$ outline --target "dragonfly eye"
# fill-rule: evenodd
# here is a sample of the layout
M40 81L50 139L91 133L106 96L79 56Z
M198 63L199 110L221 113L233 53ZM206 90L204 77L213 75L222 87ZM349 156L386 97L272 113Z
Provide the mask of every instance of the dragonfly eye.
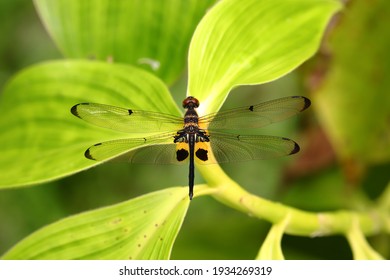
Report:
M182 107L187 109L191 107L192 108L197 108L199 107L199 103L198 99L195 98L191 96L188 96L185 100L184 98L182 105L184 106Z

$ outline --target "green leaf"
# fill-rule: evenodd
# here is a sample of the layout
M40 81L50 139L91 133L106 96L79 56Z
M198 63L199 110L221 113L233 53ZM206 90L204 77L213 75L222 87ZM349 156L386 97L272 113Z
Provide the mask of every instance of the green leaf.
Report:
M20 242L4 255L2 259L168 259L174 242L182 223L189 205L188 192L187 188L175 187L152 193L115 205L84 213L61 220L43 228L32 234Z
M378 209L380 209L384 211L385 212L390 212L390 182L389 182L384 190L380 196L378 197L377 202Z
M72 58L94 58L102 60L111 60L141 66L157 75L170 85L184 70L189 42L195 28L206 10L216 0L185 0L144 1L100 0L34 0L37 10L50 34L65 56Z
M390 80L388 76L390 69L390 59L388 59L388 52L390 48L390 35L387 24L378 24L373 28L373 22L388 22L388 14L384 11L390 11L390 1L380 0L373 5L368 1L355 1L348 6L348 12L344 14L340 23L332 33L329 45L331 63L326 76L314 98L313 103L318 110L320 118L340 158L347 160L354 160L364 164L375 164L388 162L390 158Z
M156 77L143 70L125 65L83 61L57 61L34 66L23 71L10 81L0 98L0 110L2 114L0 121L0 130L4 132L0 138L0 187L18 186L43 182L65 176L90 167L99 163L84 158L84 152L89 146L106 140L129 137L129 135L91 125L77 118L70 113L70 108L74 105L81 102L93 102L113 105L128 108L135 108L166 113L180 116L180 112L174 102L165 85Z
M381 255L372 248L367 241L362 231L359 227L358 220L356 219L352 221L352 225L350 229L346 234L347 239L351 247L353 255L354 260L380 260L384 259Z
M219 109L231 89L236 86L247 84L259 84L274 80L291 71L315 53L318 47L325 28L331 16L342 7L338 1L328 0L266 0L262 1L256 0L239 1L233 0L225 0L218 3L202 20L198 26L190 44L189 61L189 74L188 95L196 96L205 106L201 109L207 112L213 112Z
M258 260L283 260L284 257L281 246L282 239L289 220L289 215L280 222L273 225L270 230L256 258Z

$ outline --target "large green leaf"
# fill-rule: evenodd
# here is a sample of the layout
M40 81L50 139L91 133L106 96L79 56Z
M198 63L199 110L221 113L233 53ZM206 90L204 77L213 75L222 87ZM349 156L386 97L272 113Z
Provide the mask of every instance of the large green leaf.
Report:
M88 147L101 141L118 138L129 137L125 134L93 126L77 118L70 113L70 108L74 105L81 102L94 102L114 105L129 108L133 108L179 115L180 113L165 85L159 79L145 71L125 65L83 61L59 61L42 64L26 69L15 77L5 88L0 100L0 129L2 133L0 140L0 183L1 187L17 186L42 182L62 177L87 168L98 163L87 159L82 155Z
M390 35L387 24L382 24L388 20L388 12L390 8L390 2L386 0L375 1L375 5L367 1L353 1L337 27L332 33L329 46L331 53L331 64L327 75L321 85L320 90L315 94L313 104L317 107L321 119L340 158L357 160L365 164L387 162L390 158L390 80L387 75L390 71L390 61L388 52L390 48Z
M338 1L330 0L248 0L244 1L226 0L218 3L202 20L196 30L191 42L189 56L189 77L188 94L195 96L205 105L201 110L211 112L219 109L231 88L238 85L249 84L258 84L271 81L289 72L310 57L318 48L324 30L331 16L342 7Z
M122 62L141 66L153 72L169 84L176 79L184 69L189 42L195 28L208 7L216 0L174 0L154 1L134 0L130 1L114 0L34 0L37 9L47 29L63 53L69 58L84 58L89 57L104 60L110 59L116 62Z
M115 205L66 218L37 231L20 242L4 255L2 259L168 259L174 242L180 228L189 205L188 192L187 188L175 187L152 193Z

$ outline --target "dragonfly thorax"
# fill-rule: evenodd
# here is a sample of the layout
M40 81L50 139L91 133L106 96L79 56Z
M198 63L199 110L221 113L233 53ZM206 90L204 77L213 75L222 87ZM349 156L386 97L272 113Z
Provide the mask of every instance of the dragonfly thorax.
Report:
M198 119L199 119L197 114L194 109L193 112L188 112L191 110L188 110L184 118L184 125L183 129L188 133L195 133L199 130Z
M183 107L187 109L184 116L184 123L183 130L187 133L191 134L195 134L198 132L199 128L198 123L199 117L196 111L196 109L199 105L199 101L195 98L190 96L183 101Z
M194 143L203 142L210 142L209 137L205 130L197 130L196 133L189 133L184 129L178 131L176 136L174 138L174 143L190 143L192 138L194 142Z
M196 98L189 96L183 102L183 107L187 109L187 110L184 116L184 122L183 129L179 130L174 138L174 143L188 143L189 145L193 145L198 142L209 142L208 136L205 130L199 128L199 123L198 125L199 117L195 108L199 107L199 102Z

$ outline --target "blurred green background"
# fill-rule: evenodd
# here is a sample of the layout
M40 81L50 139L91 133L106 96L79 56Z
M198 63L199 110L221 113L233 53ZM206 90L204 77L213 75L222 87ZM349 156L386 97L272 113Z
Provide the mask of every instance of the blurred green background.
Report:
M390 6L384 1L352 1L330 30L334 35L317 56L292 73L277 81L261 86L244 87L233 90L223 108L232 108L290 95L304 95L314 99L312 108L298 117L262 130L258 133L284 136L296 140L302 147L301 153L293 157L274 160L225 165L223 167L230 176L252 193L305 210L322 211L344 208L363 209L369 205L366 198L376 198L390 180L390 165L388 156L379 157L369 156L378 148L383 155L389 154L389 142L381 147L372 145L366 150L360 150L363 160L358 160L359 148L344 153L344 147L338 141L341 136L335 132L324 109L336 102L335 109L341 101L331 96L323 97L323 91L328 90L337 96L350 96L357 104L371 102L370 107L361 109L371 125L384 125L383 136L389 140L390 112L388 103L390 91L387 83L383 83L390 64L386 50L390 49L390 36L385 33L388 20L384 11ZM34 187L4 190L0 191L0 255L24 237L41 227L73 214L117 203L156 190L168 187L187 184L187 166L145 166L121 164L105 164L61 180ZM172 252L172 259L254 259L271 224L250 217L224 206L210 197L200 197L192 201L189 211ZM0 42L0 91L13 75L27 66L44 61L62 57L42 25L31 2L27 0L0 1L0 31L3 36ZM283 247L286 259L352 259L351 251L345 239L339 236L315 238L284 236ZM388 259L390 252L389 237L384 235L370 238L370 243ZM184 97L186 89L186 73L171 88L178 105ZM357 70L377 64L367 81L361 78L366 72ZM353 96L348 85L360 83L359 91L363 95ZM350 115L361 115L360 107L355 106L343 114ZM334 71L344 84L330 75L326 81L324 74L328 71ZM339 59L334 64L330 63L333 50ZM354 72L356 76L341 76L346 71ZM353 40L343 40L345 34L352 34ZM355 62L348 70L341 67ZM198 174L195 178L199 184L202 180ZM373 114L378 111L384 111L383 115ZM355 136L364 139L366 134ZM346 91L341 93L332 88ZM370 42L369 47L363 42Z

